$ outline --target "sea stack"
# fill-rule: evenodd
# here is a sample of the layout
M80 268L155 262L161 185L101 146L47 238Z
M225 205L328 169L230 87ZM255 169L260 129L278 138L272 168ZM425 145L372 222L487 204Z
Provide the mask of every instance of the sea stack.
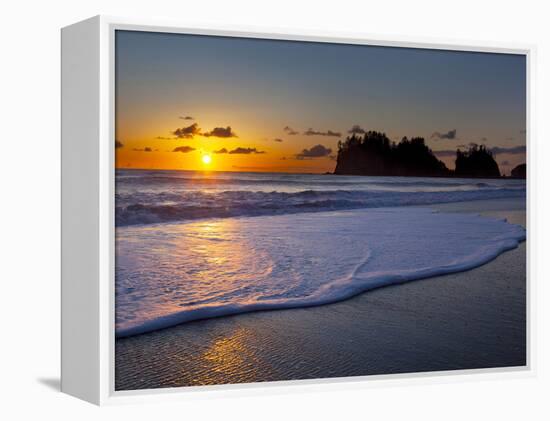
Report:
M473 145L468 151L464 151L457 150L455 165L455 176L459 177L490 178L496 178L500 177L500 171L498 165L491 152L484 146Z
M526 179L526 163L525 163L518 165L514 168L513 168L511 172L511 176L514 178L522 179Z
M423 138L417 137L409 139L405 137L397 144L390 141L384 132L368 131L362 137L353 135L338 143L337 164L334 173L338 175L392 176L447 176L451 175L444 163L440 161L426 145Z

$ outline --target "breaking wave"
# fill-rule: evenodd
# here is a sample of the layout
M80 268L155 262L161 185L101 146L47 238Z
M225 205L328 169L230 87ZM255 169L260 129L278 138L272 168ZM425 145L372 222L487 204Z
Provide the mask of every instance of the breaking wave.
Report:
M206 218L225 218L230 217L276 215L354 209L420 205L525 196L525 190L516 188L491 188L484 185L475 190L429 191L398 191L330 190L326 191L308 190L293 192L281 192L247 191L237 190L210 192L195 190L183 192L138 192L130 194L117 193L116 202L116 226L122 226L182 221Z

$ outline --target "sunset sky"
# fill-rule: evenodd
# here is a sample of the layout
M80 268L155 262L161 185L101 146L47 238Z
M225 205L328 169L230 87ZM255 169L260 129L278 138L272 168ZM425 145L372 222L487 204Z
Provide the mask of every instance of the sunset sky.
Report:
M449 168L454 168L454 151L472 143L483 144L493 150L502 172L508 174L515 165L525 162L526 95L526 65L524 56L513 55L266 40L127 31L116 31L116 155L118 168L141 168L230 171L325 172L334 170L338 143L353 131L372 130L383 131L396 142L403 137L421 136Z

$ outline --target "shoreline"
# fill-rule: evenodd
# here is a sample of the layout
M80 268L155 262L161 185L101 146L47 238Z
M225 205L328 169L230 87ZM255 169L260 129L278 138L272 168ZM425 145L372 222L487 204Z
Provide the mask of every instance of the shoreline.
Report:
M518 350L511 359L498 358L493 361L487 361L479 367L473 362L460 361L416 364L404 360L397 364L391 360L375 364L369 359L355 361L353 369L346 368L346 364L334 352L333 345L326 343L322 334L313 341L324 345L317 347L326 351L321 370L314 367L302 368L300 363L295 369L287 369L288 359L294 360L280 339L269 337L269 341L279 343L279 350L271 353L265 349L256 356L257 351L251 354L252 360L260 359L263 366L265 360L278 359L281 364L271 365L274 373L263 375L250 373L249 359L235 355L247 368L236 368L225 375L212 378L212 372L203 368L212 364L212 360L207 357L200 358L200 352L205 344L216 345L218 340L233 341L227 331L244 325L253 333L263 332L267 328L279 331L286 326L298 323L301 327L294 335L284 334L290 344L301 343L318 323L336 312L336 317L345 320L338 329L329 329L326 335L336 340L352 339L356 336L366 335L369 343L377 344L380 352L391 352L383 344L380 337L364 331L354 318L354 313L365 312L375 319L382 319L379 325L372 325L374 330L394 325L395 320L385 312L372 307L372 300L382 297L390 307L392 303L410 299L407 292L422 301L426 298L421 292L430 284L428 297L435 299L450 288L448 280L452 278L459 279L458 284L472 282L483 284L484 277L495 278L498 267L510 265L502 262L510 259L511 254L516 261L515 268L523 259L523 281L521 277L521 270L515 272L515 278L507 280L525 290L525 243L521 243L518 247L475 269L422 279L394 286L387 286L368 291L342 301L313 307L262 311L190 322L141 335L116 340L116 389L120 390L205 384L233 383L374 374L497 366L523 365L525 360L525 344L523 339L523 359L521 348L521 340L515 339L513 348ZM525 225L525 201L518 199L502 199L498 200L451 203L428 206L433 209L446 212L472 212L511 219L510 222ZM181 354L198 354L188 363L175 371L188 370L186 375L174 376L174 358ZM525 326L521 327L521 297L520 293L514 298L518 303L515 322L518 338L525 337ZM227 368L227 361L223 358L211 367L215 372L224 372ZM367 344L360 341L363 345L346 350L355 360ZM142 356L143 371L128 361L137 353ZM477 307L466 309L459 319L481 311ZM426 331L427 339L438 330L434 328ZM256 341L249 342L246 336L246 344L255 348ZM438 319L443 320L447 318L445 314L438 314ZM419 304L413 301L408 304L414 307ZM364 323L371 324L371 320L364 319ZM471 303L466 302L461 305L468 307ZM331 354L337 361L330 361ZM485 291L483 295L489 295L491 291ZM385 341L392 339L382 335ZM349 329L351 334L341 332ZM296 321L296 316L305 319ZM523 310L526 301L523 296ZM139 373L140 380L134 377Z

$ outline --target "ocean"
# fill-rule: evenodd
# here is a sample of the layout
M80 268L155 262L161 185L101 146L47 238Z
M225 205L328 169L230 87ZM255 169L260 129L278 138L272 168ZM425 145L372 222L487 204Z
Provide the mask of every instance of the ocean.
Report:
M132 170L116 170L116 337L131 336L190 321L259 310L305 307L336 302L375 288L469 269L484 264L525 239L525 228L500 219L472 214L434 211L429 205L490 199L525 198L526 190L525 180L332 176L328 175Z

